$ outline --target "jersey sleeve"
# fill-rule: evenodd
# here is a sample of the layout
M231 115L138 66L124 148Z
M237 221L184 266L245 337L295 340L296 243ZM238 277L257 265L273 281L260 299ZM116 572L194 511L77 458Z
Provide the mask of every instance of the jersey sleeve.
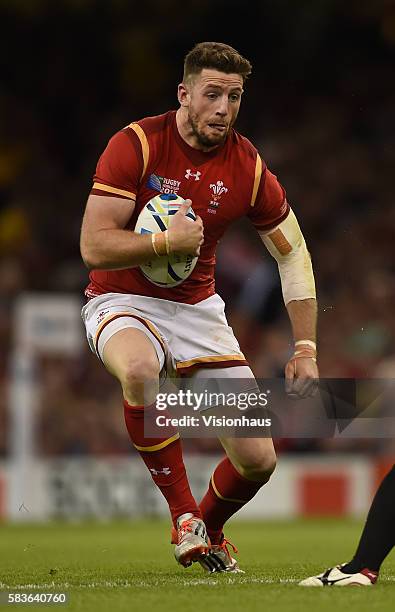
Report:
M137 137L131 129L127 131L123 130L115 134L110 140L106 148L98 161L92 187L91 194L98 195L104 195L128 199L135 201L138 188L143 169L143 161L141 147Z
M290 208L287 202L285 190L279 182L276 176L270 172L266 167L262 175L255 202L251 208L248 215L256 229L260 231L264 231L269 230L283 221L288 215Z

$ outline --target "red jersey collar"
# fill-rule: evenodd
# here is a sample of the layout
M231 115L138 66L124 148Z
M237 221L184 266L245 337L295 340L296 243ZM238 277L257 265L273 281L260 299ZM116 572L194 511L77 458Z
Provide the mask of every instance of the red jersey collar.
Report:
M196 167L205 163L218 155L226 144L228 140L229 133L224 143L219 146L211 151L205 152L194 148L189 145L181 136L178 130L176 119L176 111L172 111L172 128L175 139L177 143L180 148L188 158L194 165Z

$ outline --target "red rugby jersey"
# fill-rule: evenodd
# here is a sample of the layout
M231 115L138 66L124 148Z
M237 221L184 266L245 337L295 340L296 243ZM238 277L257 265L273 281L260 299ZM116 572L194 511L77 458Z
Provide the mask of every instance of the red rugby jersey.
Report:
M126 228L133 231L139 214L146 203L160 191L164 193L177 193L184 198L191 198L193 210L202 218L204 226L204 241L198 261L192 273L183 283L173 288L157 287L146 279L138 267L117 271L96 270L90 271L90 282L86 291L87 298L110 292L129 293L194 304L215 293L214 271L216 245L232 221L248 216L258 230L270 229L281 222L288 215L289 207L286 201L284 189L262 161L257 151L250 141L232 129L223 145L209 152L203 152L189 146L180 136L176 123L176 111L171 111L162 115L146 118L131 124L113 136L98 162L91 193L129 199L136 205Z

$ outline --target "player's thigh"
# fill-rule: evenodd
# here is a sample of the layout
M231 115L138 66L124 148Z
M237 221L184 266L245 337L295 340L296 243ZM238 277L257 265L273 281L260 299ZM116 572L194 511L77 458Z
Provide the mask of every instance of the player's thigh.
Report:
M122 381L128 373L139 372L143 379L151 374L158 375L160 366L157 353L153 344L144 332L139 329L128 327L119 330L109 338L103 348L102 355L103 362L109 372Z
M133 399L133 403L144 403L144 391L148 401L158 392L159 380L159 374L161 366L155 346L149 337L142 330L131 327L127 327L119 330L106 341L102 353L102 359L107 370L117 378L121 384L126 400Z
M217 391L225 396L231 394L233 395L238 394L242 396L254 392L260 392L252 371L249 366L245 365L238 366L209 368L202 365L193 372L191 376L191 385L193 391L206 391L208 393Z

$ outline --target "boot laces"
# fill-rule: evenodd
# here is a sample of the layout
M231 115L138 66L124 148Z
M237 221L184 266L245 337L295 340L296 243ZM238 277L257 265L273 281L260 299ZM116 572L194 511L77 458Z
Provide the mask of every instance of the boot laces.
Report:
M238 549L227 539L224 537L222 541L218 546L226 553L229 558L231 558L231 555L228 549L228 545L229 546L234 550L232 551L236 554L238 553Z
M179 541L180 542L185 535L192 532L193 531L192 526L192 525L195 520L194 518L189 518L191 519L187 519L181 523L178 529L178 533Z

